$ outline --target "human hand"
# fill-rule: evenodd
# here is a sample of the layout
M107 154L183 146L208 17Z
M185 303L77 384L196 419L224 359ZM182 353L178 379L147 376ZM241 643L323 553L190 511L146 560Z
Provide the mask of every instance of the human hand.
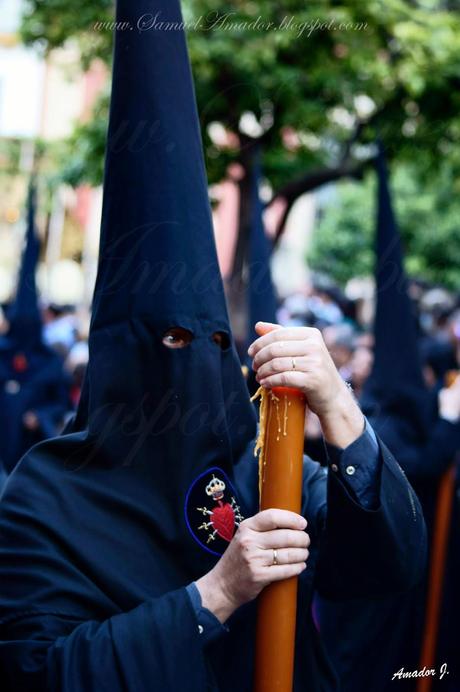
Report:
M220 621L224 622L238 607L256 598L262 589L270 583L297 576L305 569L309 551L310 539L305 530L307 523L303 517L290 511L278 509L267 509L242 522L224 554L212 570L195 583L201 595L203 606L213 612Z
M253 368L256 372L256 379L263 387L291 387L299 389L305 394L309 409L319 417L324 436L328 442L342 448L346 447L362 434L364 427L364 418L352 394L339 374L327 349L320 331L314 328L304 327L285 328L267 323L257 323L256 330L261 336L253 342L248 351L253 360Z

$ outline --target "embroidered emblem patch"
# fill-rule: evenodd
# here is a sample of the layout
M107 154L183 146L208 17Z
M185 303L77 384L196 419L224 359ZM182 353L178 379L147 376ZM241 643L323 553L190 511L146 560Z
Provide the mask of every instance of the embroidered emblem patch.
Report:
M222 555L231 540L237 528L243 519L234 489L226 474L220 469L216 467L208 470L197 478L188 491L185 506L185 516L188 528L196 541L206 550L215 555Z

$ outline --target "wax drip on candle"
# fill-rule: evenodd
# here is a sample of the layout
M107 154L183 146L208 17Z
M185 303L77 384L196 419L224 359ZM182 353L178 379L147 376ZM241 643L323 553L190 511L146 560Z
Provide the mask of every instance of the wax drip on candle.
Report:
M259 498L261 498L265 464L265 448L266 432L268 428L270 418L272 414L272 408L269 404L270 400L275 404L278 422L278 432L277 441L279 441L279 434L281 431L281 424L278 405L280 400L273 392L268 390L261 386L251 398L252 403L260 397L259 416L259 422L258 435L254 449L254 456L259 458Z
M281 426L281 422L279 406L279 400L276 396L274 402L277 420L277 434L276 441L280 441Z
M288 402L288 399L286 395L284 395L284 409L283 430L283 436L285 437L287 436L287 432L288 412L288 406L290 406L290 402Z
M261 386L251 398L252 403L253 402L260 397L259 414L259 419L258 434L254 449L254 456L259 458L259 500L261 497L262 492L263 470L265 462L264 456L265 446L266 426L268 402L268 391Z

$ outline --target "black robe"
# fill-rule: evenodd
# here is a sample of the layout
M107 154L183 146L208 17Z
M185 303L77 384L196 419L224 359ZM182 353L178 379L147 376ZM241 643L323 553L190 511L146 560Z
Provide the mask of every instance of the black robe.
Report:
M0 507L0 661L3 692L73 692L216 691L251 691L254 649L255 603L242 607L229 619L229 633L203 648L197 620L188 595L176 572L157 561L158 546L151 545L163 507L152 502L146 467L132 466L105 468L95 459L83 468L77 466L73 450L85 441L79 432L37 446L21 462L9 480ZM314 587L329 598L344 599L406 591L418 580L425 557L424 521L414 493L389 452L381 446L382 466L379 509L371 511L357 504L334 473L327 476L317 463L305 459L302 514L308 519L312 546L307 569L300 578L295 676L295 692L337 690L338 684L326 657L311 617L311 602ZM257 464L250 449L235 467L235 494L245 517L257 512ZM218 558L202 550L203 560L197 571L204 574Z
M339 605L322 598L318 607L321 630L330 657L343 679L343 692L391 692L396 685L407 692L415 692L418 680L413 678L391 680L398 670L411 671L420 669L420 659L425 623L428 576L427 569L421 580L408 592L376 599L360 599ZM428 547L432 545L437 492L441 475L450 465L460 444L460 426L440 419L433 423L423 444L414 435L410 425L399 417L388 413L382 414L371 422L396 455L419 499L427 525ZM460 574L458 565L459 545L459 533L457 529L458 499L456 495L451 530L446 576L443 592L442 613L435 665L438 676L442 663L448 663L449 675L441 680L437 678L433 681L435 690L437 684L447 692L457 692L460 688L457 627L460 611L455 578Z

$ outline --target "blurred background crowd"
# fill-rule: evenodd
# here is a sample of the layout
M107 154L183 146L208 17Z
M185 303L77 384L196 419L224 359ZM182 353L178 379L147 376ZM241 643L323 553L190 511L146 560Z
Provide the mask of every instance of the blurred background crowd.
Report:
M333 359L343 378L350 383L358 398L372 369L374 338L372 328L374 305L372 282L365 279L350 281L344 290L329 275L312 273L301 289L293 292L277 302L276 321L283 326L310 326L320 329ZM410 292L417 315L420 340L420 349L425 380L428 387L436 388L442 385L447 374L458 369L460 365L460 297L457 292L420 280L413 279L410 284ZM88 359L87 339L89 326L89 313L77 305L69 304L41 303L44 342L54 350L62 360L67 379L68 397L68 407L56 425L56 432L61 430L67 418L75 409L78 402ZM3 304L0 334L8 331L8 303Z

